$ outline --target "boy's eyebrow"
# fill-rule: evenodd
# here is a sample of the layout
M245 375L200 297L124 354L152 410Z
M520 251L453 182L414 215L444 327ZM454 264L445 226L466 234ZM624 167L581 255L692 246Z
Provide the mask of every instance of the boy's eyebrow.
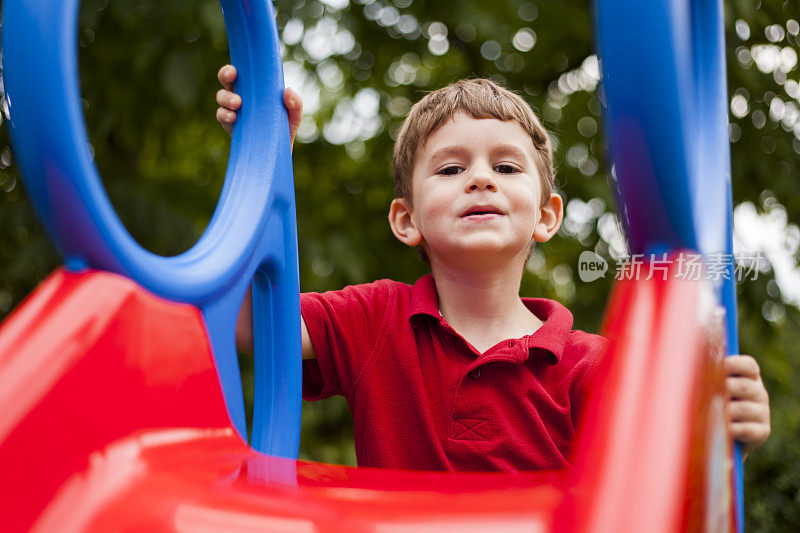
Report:
M457 156L462 154L468 151L470 149L465 145L449 145L436 150L430 155L428 159L428 163L432 162L438 159L450 156Z
M438 159L450 156L458 156L469 151L469 147L462 144L446 146L438 149L428 157L428 164ZM492 155L504 154L508 154L521 159L526 159L528 156L527 152L521 147L515 144L500 144L492 147L491 150Z
M492 148L492 154L508 154L521 159L526 159L528 156L527 152L521 147L514 144L502 144Z

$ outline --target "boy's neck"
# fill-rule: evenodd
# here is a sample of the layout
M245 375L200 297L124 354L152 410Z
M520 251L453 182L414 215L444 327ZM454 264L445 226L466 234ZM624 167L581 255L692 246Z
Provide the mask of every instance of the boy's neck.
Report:
M502 340L518 338L533 333L543 323L524 305L519 296L522 271L522 266L513 261L498 268L466 269L460 266L432 263L432 271L438 295L440 312L447 323L476 348L481 354Z

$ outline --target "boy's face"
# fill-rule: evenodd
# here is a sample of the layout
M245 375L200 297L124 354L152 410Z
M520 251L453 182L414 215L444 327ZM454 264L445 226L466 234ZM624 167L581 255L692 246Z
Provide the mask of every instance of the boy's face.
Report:
M561 198L554 194L542 205L542 186L536 163L538 157L530 137L517 122L492 119L476 119L459 112L432 134L417 153L412 180L413 204L400 199L394 201L390 213L390 221L397 237L411 245L423 244L430 261L493 255L509 259L519 256L526 260L533 240L547 241L557 230L562 218Z

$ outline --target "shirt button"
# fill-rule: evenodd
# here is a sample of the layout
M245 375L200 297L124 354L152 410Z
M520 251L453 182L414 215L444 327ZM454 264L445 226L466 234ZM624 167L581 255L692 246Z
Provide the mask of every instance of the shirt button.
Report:
M476 368L469 372L469 374L470 378L474 380L480 378L481 374L481 370L480 368Z

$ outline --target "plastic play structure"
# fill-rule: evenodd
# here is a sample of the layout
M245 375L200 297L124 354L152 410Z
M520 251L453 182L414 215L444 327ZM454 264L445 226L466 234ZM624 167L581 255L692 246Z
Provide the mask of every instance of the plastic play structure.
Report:
M612 294L603 330L612 343L589 399L571 467L564 471L509 474L413 472L345 467L297 461L300 412L299 292L293 186L278 39L271 2L263 0L222 0L232 59L240 71L237 89L248 102L234 131L227 176L218 207L204 235L191 250L174 257L159 257L141 248L128 234L111 207L90 156L80 108L76 56L78 0L4 0L2 24L3 71L14 148L32 200L66 261L0 326L0 528L4 531L460 531L657 532L742 530L739 462L727 434L720 358L737 350L732 264L726 281L718 285L676 277L679 261L671 261L665 277L650 263L637 279L619 281ZM599 0L596 7L598 49L602 60L606 127L622 214L632 253L731 253L730 179L721 0ZM234 345L235 316L252 279L256 330L256 392L252 447L247 442L241 386Z

